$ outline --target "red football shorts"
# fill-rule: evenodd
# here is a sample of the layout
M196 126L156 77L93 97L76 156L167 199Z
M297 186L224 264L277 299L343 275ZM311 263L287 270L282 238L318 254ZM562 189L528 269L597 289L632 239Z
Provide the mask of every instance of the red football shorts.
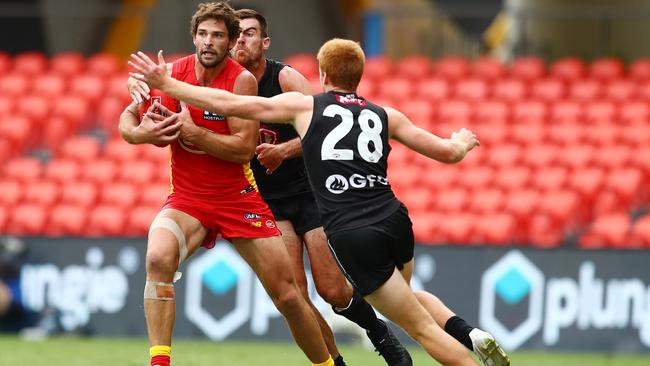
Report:
M224 239L239 238L263 238L282 235L277 226L273 215L257 191L253 190L230 198L222 198L211 200L199 199L191 196L175 193L170 194L163 205L163 209L169 208L181 211L199 220L209 231L202 244L203 247L212 248L218 235L221 234Z

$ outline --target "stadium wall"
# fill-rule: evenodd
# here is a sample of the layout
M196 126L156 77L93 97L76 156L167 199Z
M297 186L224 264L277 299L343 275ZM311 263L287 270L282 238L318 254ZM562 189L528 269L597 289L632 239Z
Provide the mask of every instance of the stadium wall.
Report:
M650 272L646 269L650 259L648 251L589 251L564 248L550 251L521 248L421 246L416 247L416 264L412 285L435 293L460 315L492 332L507 349L545 349L622 352L650 352ZM145 274L143 266L146 242L142 239L23 238L29 249L27 259L21 270L21 286L25 305L32 310L57 309L63 328L70 331L82 329L91 334L110 336L144 336L146 332L142 307L142 293ZM216 340L231 339L290 339L286 325L248 266L226 242L219 242L213 250L201 250L182 267L183 277L176 285L177 313L175 337L205 337ZM334 324L335 332L347 332L349 328L332 315L329 307L316 294L310 282L312 296L316 305Z

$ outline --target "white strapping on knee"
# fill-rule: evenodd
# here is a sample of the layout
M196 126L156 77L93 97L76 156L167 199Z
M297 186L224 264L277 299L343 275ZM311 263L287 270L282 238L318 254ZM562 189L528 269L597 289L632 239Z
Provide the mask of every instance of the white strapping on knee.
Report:
M175 297L174 291L174 287L173 283L152 281L146 281L144 291L144 299L149 299L167 301L173 301Z
M149 235L151 235L152 231L159 228L168 230L174 235L177 240L179 248L179 266L186 257L188 252L186 241L184 234L179 225L173 219L165 217L156 217L152 223L149 230Z

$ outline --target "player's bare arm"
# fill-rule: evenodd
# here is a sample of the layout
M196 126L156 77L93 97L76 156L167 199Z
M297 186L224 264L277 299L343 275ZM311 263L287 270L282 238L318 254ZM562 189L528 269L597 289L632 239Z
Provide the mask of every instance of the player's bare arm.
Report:
M169 113L163 115L152 112L161 106L156 103L151 105L140 121L138 104L132 102L121 114L119 122L119 130L121 135L125 141L131 144L142 144L146 143L151 144L165 145L177 139L180 133L181 123L178 119L177 115Z
M228 116L235 116L255 121L262 120L275 123L285 123L294 124L297 131L301 136L306 132L311 116L313 105L313 98L297 92L284 93L272 98L268 98L246 95L237 95L223 90L191 85L172 78L166 74L162 52L158 54L159 64L154 63L148 56L140 52L136 55L131 55L132 59L128 63L137 71L130 76L147 83L151 87L159 89L168 95L204 110Z
M150 88L146 83L136 79L130 76L127 80L127 88L133 102L139 104L150 98ZM167 67L168 76L172 74L173 64L168 62Z
M402 143L411 149L423 155L441 162L448 163L455 163L461 161L472 148L479 145L479 141L474 133L464 128L457 132L452 133L451 139L444 139L421 128L415 125L405 116L400 112L392 108L385 107L388 116L389 136Z
M278 168L284 160L297 157L302 155L302 151L300 138L295 138L279 144L273 144L263 143L256 147L256 152L257 158L261 165L267 168L267 174L270 174ZM278 76L280 87L283 92L299 92L305 95L313 95L313 88L310 82L298 71L290 67L284 67L280 72Z

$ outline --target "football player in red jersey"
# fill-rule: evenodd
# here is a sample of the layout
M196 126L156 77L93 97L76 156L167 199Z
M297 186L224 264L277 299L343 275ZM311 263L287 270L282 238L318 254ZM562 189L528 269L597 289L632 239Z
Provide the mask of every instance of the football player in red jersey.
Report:
M160 108L162 115L147 113L140 124L139 106L133 102L120 116L120 132L128 143L170 143L171 157L171 192L150 227L146 259L146 280L144 294L144 307L150 343L151 365L169 366L170 362L172 330L175 317L174 286L175 274L181 262L201 246L212 247L218 233L230 241L255 272L279 311L284 315L296 342L314 365L333 366L313 311L299 293L293 273L285 270L291 263L272 214L258 192L249 164L257 145L259 123L220 115L176 103L171 98L161 98L165 106L155 103L148 109ZM193 85L226 90L237 94L257 95L257 83L253 75L227 56L239 34L238 16L228 4L220 2L201 4L192 19L192 36L197 52L167 66L168 75Z

